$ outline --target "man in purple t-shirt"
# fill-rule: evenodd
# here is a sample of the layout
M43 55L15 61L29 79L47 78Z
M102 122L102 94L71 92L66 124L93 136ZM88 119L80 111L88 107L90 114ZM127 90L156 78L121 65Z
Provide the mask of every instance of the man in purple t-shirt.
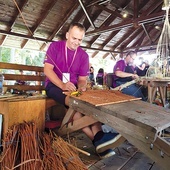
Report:
M136 57L136 53L133 51L129 51L131 52L128 52L124 60L119 60L115 65L113 70L114 74L114 87L116 87L133 80L139 78L139 76L134 72L133 61L134 61ZM140 98L145 101L146 100L142 92L140 87L137 84L133 84L121 90L122 92L123 93L134 96Z
M85 34L85 30L84 26L78 23L73 23L66 34L66 41L60 41L51 43L47 51L45 60L44 61L44 72L47 78L45 83L46 89L46 93L48 97L52 98L61 104L69 107L69 96L64 94L63 95L63 91L68 91L72 92L77 90L86 91L87 79L88 74L89 70L89 59L88 55L80 46L80 45ZM113 155L116 153L111 149L117 140L121 140L121 135L117 133L109 133L105 134L102 130L100 121L90 126L82 129L85 134L91 139L96 149L96 151L101 158L105 158ZM80 112L76 112L73 118L73 120L79 119L83 116Z

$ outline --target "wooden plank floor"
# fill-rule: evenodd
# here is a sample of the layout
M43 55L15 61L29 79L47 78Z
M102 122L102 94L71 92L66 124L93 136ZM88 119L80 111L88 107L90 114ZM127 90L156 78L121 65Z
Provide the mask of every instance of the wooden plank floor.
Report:
M77 147L90 153L91 155L92 156L87 156L83 154L80 153L80 157L83 162L85 163L89 170L162 170L162 168L157 164L141 152L127 141L125 141L122 145L115 149L116 154L114 156L104 159L101 160L95 152L94 146L93 146L91 141L87 138L85 134L79 131L75 132L70 135L70 138L75 138L77 146Z

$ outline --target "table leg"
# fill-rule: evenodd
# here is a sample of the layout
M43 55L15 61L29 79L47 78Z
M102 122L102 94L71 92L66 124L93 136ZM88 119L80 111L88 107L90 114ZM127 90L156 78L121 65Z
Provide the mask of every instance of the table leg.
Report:
M156 96L157 87L153 87L149 85L148 86L148 100L150 103L154 103L153 102Z
M158 87L158 89L160 93L160 98L164 108L165 105L166 103L166 87L160 87L162 86Z

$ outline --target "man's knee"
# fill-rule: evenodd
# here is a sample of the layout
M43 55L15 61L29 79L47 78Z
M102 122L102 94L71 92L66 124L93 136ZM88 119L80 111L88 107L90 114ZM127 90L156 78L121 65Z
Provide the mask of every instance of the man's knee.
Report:
M73 120L76 120L81 118L82 117L84 116L80 113L78 112L76 112L73 117Z

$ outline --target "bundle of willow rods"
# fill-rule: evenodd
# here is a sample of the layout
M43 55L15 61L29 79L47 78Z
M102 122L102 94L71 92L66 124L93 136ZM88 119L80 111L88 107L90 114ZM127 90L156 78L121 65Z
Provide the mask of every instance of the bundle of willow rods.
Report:
M0 169L3 170L9 169L13 169L14 165L15 167L15 162L17 161L18 155L17 151L18 149L18 142L19 138L18 133L18 127L16 126L14 126L12 130L9 129L7 134L3 142L3 154L1 155L0 162Z
M49 135L45 133L46 134L43 134L42 142L40 143L40 147L42 151L44 167L44 170L66 170L63 164L55 154L53 148L52 149L53 138L51 134Z
M55 153L63 163L66 170L87 170L87 168L80 159L78 155L77 150L61 138L62 137L55 136L55 139L53 140L53 144L52 146L55 152Z
M87 170L86 166L83 163L80 159L76 150L75 147L66 142L61 138L51 133L49 134L46 133L40 134L36 127L36 124L32 122L24 122L24 123L12 126L8 131L3 141L3 151L0 158L0 170L15 170L13 169L22 170L32 170L36 169L43 170Z
M21 166L20 165L21 170L25 170L40 169L40 170L43 169L43 164L41 159L40 154L38 143L38 132L36 127L35 124L30 122L31 123L25 123L20 125L19 130L19 135L21 143L20 148L21 146L21 154L20 152L21 158L20 156L21 162ZM28 160L30 160L31 161L24 164L22 164L23 163Z
M0 169L3 170L11 170L19 168L21 170L28 170L38 168L41 170L43 169L43 164L39 154L37 138L37 132L35 124L30 122L31 123L25 123L17 125L15 125L9 129L7 133L3 142L3 151L1 155L0 165Z

